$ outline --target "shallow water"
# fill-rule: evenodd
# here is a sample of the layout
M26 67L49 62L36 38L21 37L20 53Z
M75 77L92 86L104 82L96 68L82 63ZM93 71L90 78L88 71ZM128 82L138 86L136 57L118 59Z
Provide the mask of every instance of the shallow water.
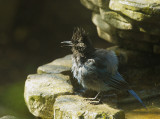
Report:
M145 108L137 109L127 112L126 113L126 119L160 119L160 108L158 107L148 107L147 110Z
M109 104L111 107L116 108L123 110L124 110L125 114L125 119L160 119L160 99L159 88L155 88L147 87L145 90L141 91L136 91L139 96L142 100L146 106L146 108L141 105L134 97L124 92L121 94L117 95L117 97L112 97L108 98L108 97L103 100L103 103Z
M137 104L139 103L132 104L127 107L126 105L124 110L125 110L126 119L160 119L160 98L158 95L157 97L147 100L149 101L144 101L144 102L146 105L147 109L143 108L145 107L139 107L141 106ZM131 109L133 107L136 109Z

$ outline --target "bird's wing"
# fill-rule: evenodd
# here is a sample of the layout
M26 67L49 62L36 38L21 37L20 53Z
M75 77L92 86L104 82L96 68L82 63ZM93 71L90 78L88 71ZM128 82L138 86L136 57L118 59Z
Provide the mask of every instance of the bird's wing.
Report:
M118 71L116 74L117 75L111 76L111 77L109 81L107 83L109 86L119 90L128 90L129 93L133 96L146 108L145 104L143 102L140 98L129 86L129 85L123 78L119 73Z
M97 49L95 53L96 54L94 59L95 61L96 67L98 67L100 69L105 69L108 73L113 74L115 74L117 72L118 66L118 59L114 51L101 49Z
M117 89L125 90L129 90L130 88L129 84L127 83L119 73L118 71L115 75L113 75L107 74L109 79L105 82L109 85L109 86L114 88Z
M132 95L146 108L145 104L142 101L136 93L131 89L129 85L123 78L117 70L118 68L118 60L114 52L112 51L107 51L107 52L103 50L97 50L97 54L100 56L96 58L95 59L96 70L98 74L98 77L102 79L104 82L105 83L109 86L115 89L120 90L128 90L128 92Z
M130 89L128 84L119 73L117 70L118 68L118 59L114 52L114 51L109 50L97 49L96 54L97 57L95 59L95 63L97 70L97 71L100 75L104 82L111 87L115 88L116 89Z
M89 72L93 74L99 79L103 80L104 82L105 83L111 87L117 89L123 89L127 90L130 89L128 84L119 73L117 70L118 68L118 60L114 52L113 51L109 51L101 49L97 49L95 53L95 57L92 59L88 59L88 60L85 65L86 65Z

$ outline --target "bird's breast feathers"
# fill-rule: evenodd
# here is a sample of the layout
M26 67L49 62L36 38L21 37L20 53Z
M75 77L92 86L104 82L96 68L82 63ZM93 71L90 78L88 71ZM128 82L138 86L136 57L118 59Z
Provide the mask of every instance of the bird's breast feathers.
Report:
M101 49L99 49L95 52L95 56L93 58L87 59L83 64L80 59L82 58L78 57L72 57L72 71L75 78L80 78L80 77L84 72L84 76L86 73L86 69L88 72L88 74L90 74L89 72L95 71L93 72L95 72L99 70L104 70L108 73L111 74L115 74L117 72L118 66L118 60L116 55L114 51L109 51Z

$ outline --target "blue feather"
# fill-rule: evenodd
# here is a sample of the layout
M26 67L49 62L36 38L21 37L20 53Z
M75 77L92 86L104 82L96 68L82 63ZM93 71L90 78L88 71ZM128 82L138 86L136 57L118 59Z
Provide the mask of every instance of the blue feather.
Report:
M128 90L128 92L136 98L146 109L146 106L137 94L132 90Z

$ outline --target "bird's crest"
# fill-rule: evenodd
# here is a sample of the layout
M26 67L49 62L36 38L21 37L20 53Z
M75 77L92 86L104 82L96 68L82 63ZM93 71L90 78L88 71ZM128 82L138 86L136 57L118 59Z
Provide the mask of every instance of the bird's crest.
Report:
M76 27L73 32L72 41L73 44L82 43L80 42L84 43L88 41L89 40L88 36L88 32L87 34L86 32L83 28L77 27Z

